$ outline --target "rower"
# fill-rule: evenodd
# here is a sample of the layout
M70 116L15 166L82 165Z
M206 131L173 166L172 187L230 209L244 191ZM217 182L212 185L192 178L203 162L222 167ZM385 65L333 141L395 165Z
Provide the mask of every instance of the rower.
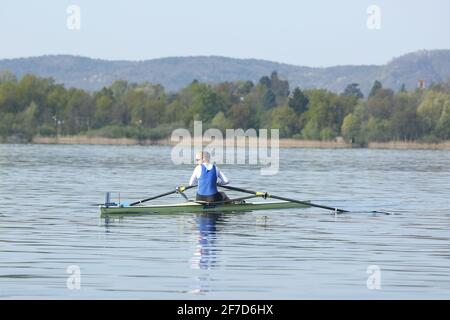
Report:
M229 199L224 192L219 192L216 185L226 185L231 181L213 164L210 163L210 155L207 151L196 152L195 160L197 165L189 181L189 186L198 185L196 201L213 202L227 201Z

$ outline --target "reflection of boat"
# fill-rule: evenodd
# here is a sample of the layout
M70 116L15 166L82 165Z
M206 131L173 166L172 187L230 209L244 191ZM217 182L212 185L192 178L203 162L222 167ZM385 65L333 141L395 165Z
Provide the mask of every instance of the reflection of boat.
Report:
M139 205L131 206L124 204L104 205L100 205L101 215L118 214L160 214L183 213L214 212L247 211L256 210L284 209L293 208L304 208L308 205L291 202L283 201L272 202L268 201L250 202L239 201L223 203L205 203L190 201L184 203L172 204L148 205Z

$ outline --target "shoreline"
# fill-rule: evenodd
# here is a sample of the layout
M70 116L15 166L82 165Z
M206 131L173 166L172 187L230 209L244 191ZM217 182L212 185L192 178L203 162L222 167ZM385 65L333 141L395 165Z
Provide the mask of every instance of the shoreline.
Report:
M365 147L356 146L345 142L342 138L331 141L309 140L287 139L279 139L279 148L303 148L336 149L378 149L401 150L450 150L450 140L438 143L426 143L406 141L372 142ZM15 139L0 139L0 144L26 143L35 144L69 144L92 145L137 145L149 146L151 145L164 146L187 145L177 142L170 141L170 138L154 140L141 140L129 138L111 138L101 137L79 136L70 136L50 137L34 136L30 142L25 142ZM212 141L208 140L203 140L203 146L207 145ZM270 140L267 144L270 145Z
M383 149L404 150L450 150L450 141L446 141L438 143L426 143L416 142L394 141L389 142L382 142L384 143L376 142L370 142L367 148L372 149Z
M284 148L312 148L335 149L379 149L402 150L450 150L450 140L438 143L428 143L401 141L379 142L371 142L365 147L356 146L346 142L341 138L331 141L309 140L287 139L279 139L279 147ZM142 140L127 138L112 138L100 137L78 136L70 136L50 137L34 136L29 144L75 144L98 145L151 145L168 146L183 145L178 142L171 141L170 138L154 140ZM212 141L204 140L204 145L208 144ZM0 141L0 143L11 143L7 141ZM17 143L13 141L12 143Z
M142 140L127 138L110 138L100 137L78 136L46 137L35 136L30 143L35 144L76 144L99 145L154 145L165 146L186 145L190 145L191 143L181 143L177 141L173 142L170 138L154 140ZM342 140L332 141L299 140L299 139L279 139L279 147L286 148L341 148L339 149L348 148L356 148ZM211 140L203 139L203 145L205 146L212 142ZM226 145L226 139L222 142ZM267 144L270 145L270 138ZM196 143L193 139L192 143ZM249 144L254 146L254 143Z

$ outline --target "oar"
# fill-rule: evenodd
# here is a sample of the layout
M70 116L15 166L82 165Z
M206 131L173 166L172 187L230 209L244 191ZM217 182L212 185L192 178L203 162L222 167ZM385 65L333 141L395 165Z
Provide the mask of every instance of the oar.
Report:
M252 194L266 198L271 198L286 201L297 203L309 206L330 210L341 213L345 213L350 211L341 209L325 206L308 202L287 198L269 194L265 192L257 192L240 188L223 185L220 187L235 191Z
M138 201L132 203L128 206L133 206L142 203L159 198L176 193L182 193L186 190L196 187L197 186L189 186L185 187L181 186L182 187L177 187L175 190L168 192L155 196Z

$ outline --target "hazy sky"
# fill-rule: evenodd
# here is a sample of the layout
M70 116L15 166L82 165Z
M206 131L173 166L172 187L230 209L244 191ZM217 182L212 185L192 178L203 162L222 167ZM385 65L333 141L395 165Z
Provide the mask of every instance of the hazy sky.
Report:
M348 64L383 64L393 58L409 52L424 49L450 49L450 0L444 0L333 0L271 0L166 0L162 1L142 0L118 0L114 1L98 0L44 0L36 1L14 0L0 0L0 59L34 56L48 54L72 54L104 59L140 60L172 56L216 55L240 58L255 58L308 66L326 66ZM80 9L80 29L70 30L67 25L68 19L73 24L73 14L66 12L69 5L77 5ZM372 10L369 15L367 11L370 5L376 5L380 10L380 20ZM372 27L380 25L382 29L369 29L368 24Z

